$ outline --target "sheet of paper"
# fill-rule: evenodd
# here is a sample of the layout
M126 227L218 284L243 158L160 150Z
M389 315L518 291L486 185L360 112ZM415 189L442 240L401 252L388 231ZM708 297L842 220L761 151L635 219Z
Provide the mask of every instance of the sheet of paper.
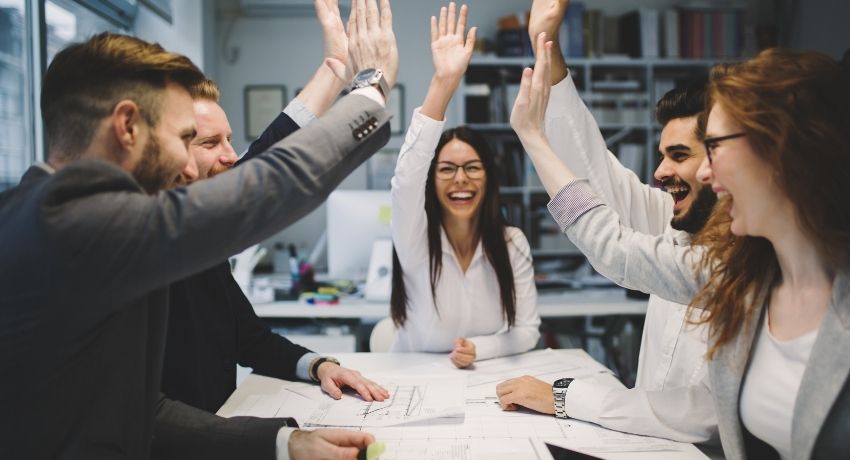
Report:
M546 442L588 453L635 452L650 452L681 451L688 445L681 443L652 437L635 435L608 430L592 424L576 420L558 420L565 437L553 438L540 437Z
M340 400L333 400L322 394L313 399L319 405L303 423L307 426L383 427L381 426L408 425L432 419L441 419L442 423L457 424L462 422L465 411L465 392L466 382L464 378L454 378L438 380L397 376L382 376L372 375L373 378L389 391L391 397L384 401L365 401L355 396L348 395ZM316 395L315 390L299 386L289 386L287 390L303 396Z

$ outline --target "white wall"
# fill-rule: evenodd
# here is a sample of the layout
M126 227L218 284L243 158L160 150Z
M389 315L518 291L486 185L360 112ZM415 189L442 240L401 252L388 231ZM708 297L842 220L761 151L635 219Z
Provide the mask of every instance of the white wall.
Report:
M140 3L133 31L135 35L142 39L159 43L165 48L185 55L201 68L204 69L204 43L202 30L203 8L214 8L213 4L209 2L205 5L202 0L179 0L172 2L172 23L170 23Z

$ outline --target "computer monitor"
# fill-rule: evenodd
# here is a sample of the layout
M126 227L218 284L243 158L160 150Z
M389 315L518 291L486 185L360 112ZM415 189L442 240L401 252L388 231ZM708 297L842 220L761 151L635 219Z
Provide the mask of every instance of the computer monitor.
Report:
M338 190L331 193L327 201L327 240L328 274L332 278L362 281L366 279L374 240L391 238L390 223L391 199L389 190L370 191L358 190Z

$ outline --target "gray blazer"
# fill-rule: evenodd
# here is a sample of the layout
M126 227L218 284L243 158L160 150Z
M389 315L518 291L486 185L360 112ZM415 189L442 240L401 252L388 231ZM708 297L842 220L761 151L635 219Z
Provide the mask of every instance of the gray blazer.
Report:
M110 162L84 160L72 162L53 175L29 171L20 185L0 194L0 366L5 371L0 386L0 458L148 458L153 430L154 411L161 402L159 393L168 308L168 284L208 268L281 230L314 209L341 181L389 139L389 113L369 98L351 94L337 103L325 115L239 168L184 188L146 195L131 176ZM200 427L202 420L178 406L170 406L181 419ZM274 452L274 437L269 438L264 452ZM188 430L203 437L203 430Z
M561 191L568 196L555 197L549 209L565 233L587 257L598 271L623 286L654 294L674 302L688 304L708 278L706 274L695 272L696 263L701 257L700 249L678 243L668 235L651 236L639 233L621 225L616 213L593 198L593 192L585 181L579 181ZM822 323L802 380L795 404L792 431L792 457L796 460L822 456L827 458L838 453L850 458L850 401L846 386L850 372L850 268L837 272L833 287L832 301ZM749 362L751 348L761 329L771 283L766 285L752 303L758 314L752 315L734 341L720 348L715 358L708 364L724 454L730 459L757 458L751 446L754 438L744 430L739 413L739 401L742 382ZM555 208L554 203L565 203Z

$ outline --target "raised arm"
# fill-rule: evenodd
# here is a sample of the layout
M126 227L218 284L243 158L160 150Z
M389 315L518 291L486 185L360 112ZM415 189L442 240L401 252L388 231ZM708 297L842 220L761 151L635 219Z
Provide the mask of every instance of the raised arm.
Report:
M701 254L699 248L678 244L671 236L643 234L623 225L618 215L600 200L585 180L578 180L570 168L559 159L552 149L543 130L543 122L549 91L551 42L545 43L545 33L538 36L538 49L548 46L547 52L538 53L534 70L524 69L519 94L511 116L511 123L533 163L544 187L552 199L548 207L561 228L601 274L623 286L655 294L677 303L688 304L706 279L704 274L694 272Z
M545 132L555 153L578 177L587 178L597 195L621 217L623 224L645 233L656 234L663 232L672 216L672 203L669 194L644 184L633 171L623 166L607 148L606 143L594 118L581 99L573 82L568 73L567 65L558 41L558 32L570 0L533 0L528 30L534 44L538 35L543 32L553 40L552 68L549 80L552 86L545 118Z
M446 109L466 70L472 55L476 31L475 26L466 32L468 9L464 4L457 13L456 6L453 1L448 7L441 7L439 18L431 16L431 40L432 58L435 70L425 100L420 108L416 109L396 166L395 174L392 180L392 227L393 239L402 268L427 259L427 223L424 208L426 178L444 123Z

